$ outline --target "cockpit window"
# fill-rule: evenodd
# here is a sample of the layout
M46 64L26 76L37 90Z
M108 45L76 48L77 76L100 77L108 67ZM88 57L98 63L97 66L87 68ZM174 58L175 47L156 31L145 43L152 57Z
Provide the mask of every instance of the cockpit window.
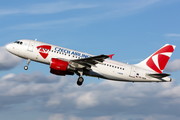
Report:
M24 43L20 41L18 41L13 42L21 45Z

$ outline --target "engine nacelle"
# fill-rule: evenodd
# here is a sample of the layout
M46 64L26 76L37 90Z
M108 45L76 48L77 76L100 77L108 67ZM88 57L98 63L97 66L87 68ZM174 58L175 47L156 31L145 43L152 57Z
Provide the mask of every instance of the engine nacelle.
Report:
M69 63L66 61L61 60L56 58L52 58L51 61L50 68L54 70L62 71L66 71Z
M73 72L69 72L68 69L68 65L70 64L66 61L61 60L56 58L53 58L52 57L50 66L51 70L50 71L52 74L64 76L67 74L68 75L73 75L74 73Z
M52 69L51 68L50 73L57 75L64 76L66 75L66 71L60 71Z

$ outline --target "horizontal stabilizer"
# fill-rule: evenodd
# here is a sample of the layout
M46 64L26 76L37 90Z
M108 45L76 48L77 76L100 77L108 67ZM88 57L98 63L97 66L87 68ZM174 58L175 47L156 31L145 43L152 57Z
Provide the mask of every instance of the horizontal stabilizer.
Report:
M164 73L160 74L147 74L148 76L156 78L163 78L171 75L169 74Z

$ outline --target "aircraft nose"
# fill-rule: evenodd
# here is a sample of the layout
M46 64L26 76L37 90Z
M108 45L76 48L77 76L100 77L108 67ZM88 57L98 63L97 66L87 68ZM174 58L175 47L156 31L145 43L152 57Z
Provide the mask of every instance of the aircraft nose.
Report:
M10 52L12 48L12 45L11 44L7 44L6 46L6 50Z

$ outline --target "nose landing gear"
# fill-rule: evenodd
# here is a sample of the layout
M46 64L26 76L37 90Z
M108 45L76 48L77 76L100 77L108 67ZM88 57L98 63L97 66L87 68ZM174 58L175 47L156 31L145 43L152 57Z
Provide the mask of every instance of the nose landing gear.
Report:
M28 70L28 66L24 66L24 70Z
M24 70L28 70L28 66L31 61L32 60L28 59L27 64L27 66L24 66Z

